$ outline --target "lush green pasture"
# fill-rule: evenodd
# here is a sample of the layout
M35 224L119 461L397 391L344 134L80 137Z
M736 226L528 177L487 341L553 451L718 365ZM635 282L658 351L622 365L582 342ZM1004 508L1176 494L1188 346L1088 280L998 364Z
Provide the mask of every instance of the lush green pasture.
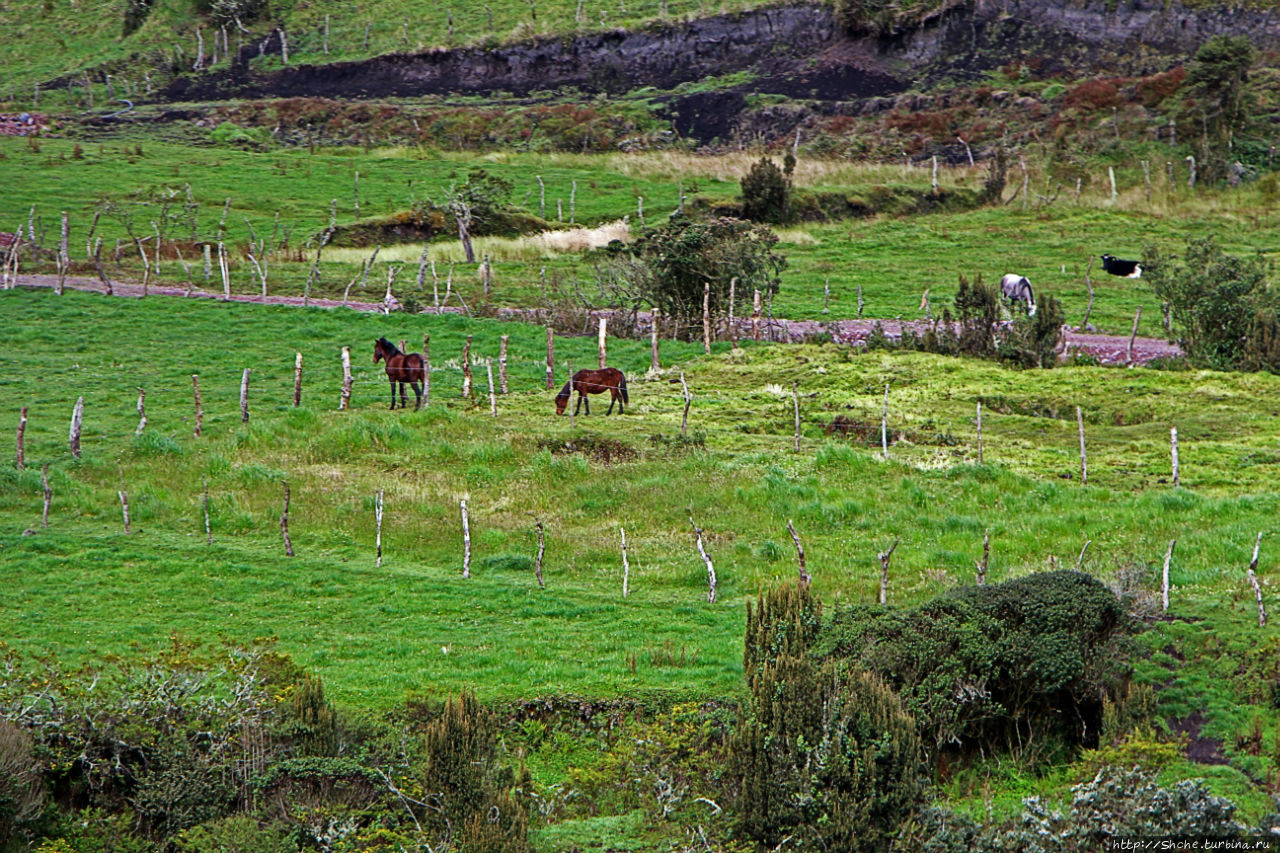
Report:
M233 290L256 293L261 289L244 252L251 226L259 239L289 240L290 247L265 259L271 293L301 294L312 254L298 249L327 223L331 201L336 200L339 224L356 221L354 186L359 172L360 216L382 216L407 208L414 198L440 198L442 190L479 164L514 184L513 201L536 213L539 209L538 176L546 183L546 216L555 221L559 201L567 222L573 193L575 222L592 226L637 214L637 198L643 196L647 222L661 221L676 206L678 188L714 199L732 198L738 191L737 176L749 157L494 155L480 158L408 149L244 152L234 149L131 142L83 146L83 159L75 159L71 140L43 140L34 148L21 139L0 139L11 186L0 202L0 227L10 231L27 222L34 206L48 246L56 241L59 213L70 213L72 259L82 258L91 215L102 200L116 203L97 225L109 248L127 236L124 217L131 216L136 234L145 237L161 208L154 200L158 191L176 190L170 237L189 239L193 233L183 208L188 183L195 203L196 237L216 238L226 199L232 200L225 222L227 243L238 246L231 263ZM1273 251L1280 243L1277 221L1256 189L1196 194L1162 191L1155 205L1128 197L1116 207L1094 193L1036 210L1005 206L954 214L862 220L783 229L780 247L791 263L773 308L776 316L815 319L857 316L860 286L867 317L924 317L920 299L928 290L934 317L951 302L960 274L994 281L1009 270L1026 274L1041 292L1063 300L1069 323L1080 324L1089 301L1085 277L1090 255L1139 256L1148 243L1179 252L1188 236L1216 235L1231 252ZM592 259L516 241L494 247L493 303L526 307L543 301L542 271L550 282L544 297L600 301ZM1143 282L1108 277L1095 262L1091 276L1096 296L1089 322L1104 331L1126 333L1139 306L1144 335L1162 335L1160 305ZM379 300L385 289L387 262L402 266L395 291L429 301L415 290L419 245L385 250L362 288L357 280L352 299ZM898 168L844 169L818 161L799 172L809 186L865 191L883 182L903 179ZM371 249L330 251L316 294L342 295ZM455 272L457 290L471 306L482 300L477 270L463 264ZM126 244L113 274L140 280L142 262ZM445 242L430 249L443 280L446 259L460 253ZM199 259L189 259L197 285L221 289L216 270L206 283ZM167 261L161 277L176 284L187 279L179 262ZM977 181L976 173L958 169L947 178L957 187ZM831 287L828 313L823 315L824 285Z
M648 377L645 346L612 340L609 359L629 372L632 404L625 417L556 418L543 384L544 332L524 325L163 299L135 300L20 290L3 293L1 409L12 430L25 404L27 471L0 473L5 622L13 645L82 660L157 643L172 630L193 637L279 637L283 649L321 674L342 703L386 706L410 694L473 686L491 698L560 693L723 696L739 683L742 603L763 585L795 572L786 521L795 520L820 594L831 604L875 598L878 551L899 535L889 599L911 602L970 579L984 530L991 530L993 580L1074 562L1087 539L1086 570L1108 576L1119 567L1155 565L1170 538L1177 538L1175 611L1202 614L1211 600L1214 623L1245 629L1253 616L1242 574L1257 530L1268 529L1277 512L1275 377L1080 368L1021 372L918 354L852 356L833 347L756 347L699 358L691 346L664 344L664 365L680 359L694 395L688 444L679 439L682 404L675 370ZM374 335L417 340L432 334L432 402L425 411L387 412L386 387L369 354ZM511 334L511 390L491 417L483 368L476 405L461 400L459 353L469 332L477 357L495 356L498 334ZM886 464L874 442L827 438L821 428L839 414L876 425L886 381L895 441ZM720 576L718 601L706 604L706 573L688 529L691 508ZM1088 411L1090 485L1078 484L1073 404ZM340 346L352 345L356 380L352 411L337 412ZM1166 484L1168 423L1180 425L1184 489ZM85 400L84 458L74 461L65 442L75 397ZM559 339L558 365L594 363L594 339ZM279 533L283 480L292 486L290 530L298 557L284 558ZM546 590L538 589L529 561L536 550L535 519L547 527ZM463 581L459 500L470 509L474 577ZM383 567L374 568L374 493L386 495ZM40 466L48 461L54 496L49 531L40 529ZM190 374L200 373L205 434L192 436ZM239 422L238 388L242 368L252 367L250 424ZM803 425L801 452L793 452L791 383L799 382ZM984 396L984 465L977 465L971 412ZM622 599L619 526L628 530L631 596ZM292 407L293 352L304 353L303 407ZM214 544L204 543L201 480L208 482ZM146 388L148 427L136 438L136 387ZM122 533L117 490L128 490L134 532ZM1265 547L1261 573L1268 585L1274 564Z

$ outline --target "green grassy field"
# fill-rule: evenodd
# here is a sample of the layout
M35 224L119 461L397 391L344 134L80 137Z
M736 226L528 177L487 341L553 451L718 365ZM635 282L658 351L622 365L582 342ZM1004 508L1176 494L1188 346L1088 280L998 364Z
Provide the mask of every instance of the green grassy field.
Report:
M97 227L109 255L115 241L126 238L125 215L142 237L162 210L157 194L173 191L168 237L215 239L227 198L226 239L232 246L232 287L238 292L260 291L251 264L243 254L251 226L259 239L288 237L290 245L266 258L270 293L299 295L304 289L312 253L298 250L327 223L331 201L336 200L339 225L356 221L354 187L359 172L361 217L384 216L407 208L414 198L435 198L477 164L513 183L513 203L539 213L538 175L546 183L547 217L555 221L558 201L567 225L572 193L574 221L591 227L630 216L635 234L637 197L643 197L647 223L661 222L676 206L678 187L712 200L733 198L750 157L495 154L479 157L402 149L322 149L315 154L294 149L260 152L136 142L82 146L83 159L75 159L72 140L41 140L35 147L14 137L0 140L0 156L16 178L0 203L0 224L12 231L35 215L47 245L54 245L62 209L70 215L72 258L81 259L93 211L110 202ZM1280 244L1279 223L1256 188L1194 195L1163 189L1150 207L1135 189L1115 206L1096 192L1049 208L1022 210L1018 205L910 218L880 218L784 228L780 248L790 262L773 309L778 317L818 319L857 316L859 286L866 303L864 317L921 319L921 298L928 290L935 317L951 302L960 275L994 281L1011 269L1028 275L1039 291L1062 299L1069 324L1081 323L1089 300L1085 278L1089 258L1106 252L1134 258L1150 243L1177 254L1190 236L1215 235L1231 253L1271 252ZM549 252L518 241L493 248L494 305L529 306L543 300L542 270L553 284L547 298L571 298L577 290L599 302L592 260L576 253ZM1162 336L1160 303L1142 282L1106 276L1095 262L1091 276L1096 299L1089 321L1101 330L1125 334L1137 308L1142 307L1141 333ZM892 167L845 168L818 160L800 170L803 185L859 193L890 182L927 180ZM421 245L388 247L352 299L381 300L388 262L402 265L397 293L413 292ZM374 250L329 250L316 295L340 296ZM462 264L456 272L458 290L471 305L480 300L477 270ZM112 274L140 281L143 265L127 244ZM946 176L950 186L972 186L979 173L958 168ZM166 261L160 276L172 284L186 281L178 261ZM216 271L206 283L198 258L191 258L196 284L221 290ZM446 241L429 250L442 263L461 252ZM184 209L188 184L196 206L194 230ZM824 285L832 290L824 315Z

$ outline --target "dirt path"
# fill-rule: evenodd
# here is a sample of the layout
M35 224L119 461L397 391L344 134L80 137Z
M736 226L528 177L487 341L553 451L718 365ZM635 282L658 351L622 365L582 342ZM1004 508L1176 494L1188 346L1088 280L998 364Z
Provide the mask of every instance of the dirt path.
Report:
M771 325L774 340L791 343L801 342L828 333L836 343L856 345L866 340L879 323L888 337L896 339L907 329L922 335L930 326L928 322L867 319L851 319L824 321L775 319ZM1086 333L1068 327L1066 331L1065 354L1078 353L1091 356L1107 366L1127 364L1129 337ZM1141 365L1157 358L1173 358L1183 355L1180 347L1164 340L1138 337L1133 342L1133 364ZM314 307L330 308L343 307L367 313L385 313L384 304L313 297L308 303ZM224 300L223 293L163 285L151 285L148 292L152 295ZM67 288L106 294L106 287L97 279L77 277L65 280ZM51 275L18 275L17 284L24 287L54 287L58 277ZM112 295L139 299L142 295L142 286L133 283L113 282ZM505 308L498 311L502 319L538 321L536 312L524 309ZM265 304L302 306L305 299L297 296L267 296ZM260 295L232 293L229 301L262 304L265 299ZM749 319L737 321L740 338L750 337ZM427 308L426 312L464 313L461 307L448 307L443 309ZM648 316L642 313L637 317L641 324L647 326Z

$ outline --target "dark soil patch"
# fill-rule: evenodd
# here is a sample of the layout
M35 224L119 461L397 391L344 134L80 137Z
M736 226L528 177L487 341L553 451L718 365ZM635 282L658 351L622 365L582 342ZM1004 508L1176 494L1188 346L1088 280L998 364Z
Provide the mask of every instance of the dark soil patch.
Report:
M638 455L638 450L616 439L591 435L579 435L568 441L560 441L552 439L542 439L537 445L539 449L547 449L556 455L579 454L604 464L611 464L634 460Z
M1186 734L1188 739L1186 757L1193 762L1208 765L1228 765L1229 760L1222 751L1222 743L1217 739L1199 736L1206 719L1202 711L1197 711L1187 717L1170 721L1170 729L1175 734Z

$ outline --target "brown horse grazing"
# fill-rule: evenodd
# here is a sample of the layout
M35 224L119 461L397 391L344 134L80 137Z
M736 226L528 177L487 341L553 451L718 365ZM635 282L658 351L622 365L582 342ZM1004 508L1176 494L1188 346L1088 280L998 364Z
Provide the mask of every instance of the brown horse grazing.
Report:
M618 402L620 415L623 413L625 404L629 404L626 380L623 371L610 367L596 370L582 370L575 373L570 381L565 384L555 398L557 414L563 414L573 391L577 391L579 396L574 411L575 416L580 408L585 402L587 416L589 414L589 405L588 394L611 392L611 403L605 415L611 414L614 402Z
M422 356L418 354L405 354L383 336L375 342L373 362L377 363L381 360L385 360L385 370L391 386L391 410L395 409L397 382L399 386L401 408L406 408L407 404L404 385L408 382L416 396L415 410L421 408L422 391L425 374L425 365Z

